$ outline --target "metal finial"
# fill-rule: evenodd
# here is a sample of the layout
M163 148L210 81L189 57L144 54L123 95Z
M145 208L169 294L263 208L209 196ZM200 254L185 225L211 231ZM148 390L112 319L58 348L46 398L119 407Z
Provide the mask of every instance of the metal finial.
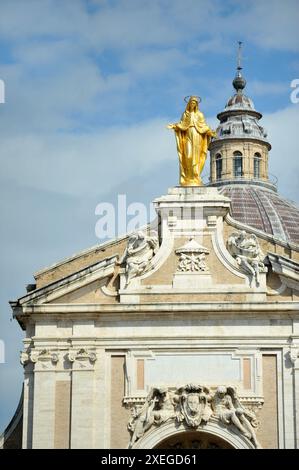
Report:
M243 45L242 41L238 41L238 45L239 45L238 49L237 66L237 70L242 70L242 45Z
M233 81L233 86L238 93L242 93L242 91L246 86L246 81L242 75L241 70L242 72L242 47L243 43L240 41L238 41L238 45L237 66L237 72L234 80Z

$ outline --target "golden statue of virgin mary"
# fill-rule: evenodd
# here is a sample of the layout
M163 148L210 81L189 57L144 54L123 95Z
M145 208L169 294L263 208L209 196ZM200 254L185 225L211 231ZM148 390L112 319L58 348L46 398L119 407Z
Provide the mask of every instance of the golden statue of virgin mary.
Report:
M208 148L212 137L216 137L216 133L207 125L203 113L199 111L199 98L196 96L191 96L179 123L170 124L166 127L173 129L175 133L180 165L180 186L202 186L201 174L206 160Z

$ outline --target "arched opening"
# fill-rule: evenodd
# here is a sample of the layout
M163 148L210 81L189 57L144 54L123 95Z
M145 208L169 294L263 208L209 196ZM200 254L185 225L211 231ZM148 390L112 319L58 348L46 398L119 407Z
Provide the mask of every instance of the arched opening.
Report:
M183 432L172 436L164 440L157 445L154 449L232 449L235 448L226 441L218 436L209 433L203 432L193 431L188 432Z
M221 423L216 418L212 417L209 422L196 429L192 429L185 424L179 424L174 420L170 420L159 426L153 427L148 431L139 439L133 444L132 449L151 449L200 448L213 448L254 449L254 445L233 426L227 426Z
M215 158L216 166L216 179L219 180L222 178L222 158L221 154L217 154Z
M262 158L260 153L256 152L254 155L254 177L255 179L259 179L260 178L261 168L261 158Z
M243 175L243 156L241 152L237 151L233 153L233 167L234 177L242 177Z

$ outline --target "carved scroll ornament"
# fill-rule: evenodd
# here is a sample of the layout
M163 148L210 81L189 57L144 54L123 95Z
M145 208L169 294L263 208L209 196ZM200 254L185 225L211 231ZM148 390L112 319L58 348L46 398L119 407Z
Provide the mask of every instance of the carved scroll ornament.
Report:
M267 272L267 268L265 267L264 260L265 256L262 251L259 245L257 237L253 234L248 234L244 231L237 233L233 233L229 236L227 244L228 250L232 256L236 259L237 264L249 275L251 279L255 279L258 286L260 282L260 273Z

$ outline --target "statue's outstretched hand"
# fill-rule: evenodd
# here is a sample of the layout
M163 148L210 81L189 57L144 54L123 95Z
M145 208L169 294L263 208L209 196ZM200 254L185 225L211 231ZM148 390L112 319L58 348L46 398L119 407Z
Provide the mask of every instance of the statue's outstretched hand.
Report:
M169 129L175 129L176 125L174 124L168 124L166 127Z

